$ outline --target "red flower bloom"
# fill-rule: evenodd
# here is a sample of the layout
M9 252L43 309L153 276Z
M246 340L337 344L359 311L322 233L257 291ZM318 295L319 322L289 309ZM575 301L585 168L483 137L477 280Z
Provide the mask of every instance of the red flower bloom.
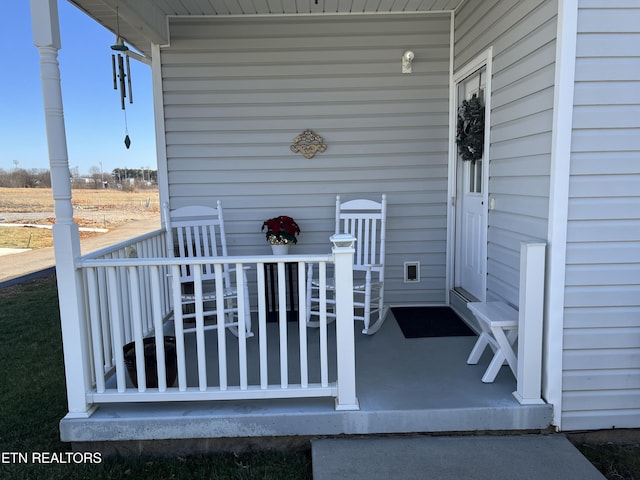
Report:
M291 243L295 244L297 241L296 235L300 234L300 229L297 223L291 217L285 216L279 216L265 221L262 226L262 230L267 229L266 234L266 239L270 244L281 245Z

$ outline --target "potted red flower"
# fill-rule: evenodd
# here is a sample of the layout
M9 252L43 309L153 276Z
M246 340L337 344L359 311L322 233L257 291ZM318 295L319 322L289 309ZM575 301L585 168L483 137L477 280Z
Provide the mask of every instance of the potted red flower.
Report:
M266 228L266 236L267 242L271 245L274 253L278 250L283 250L276 253L285 253L290 244L296 244L297 240L296 236L300 233L300 228L293 218L286 216L274 217L263 222L262 228L263 232ZM272 247L282 247L287 247L284 249L278 249Z

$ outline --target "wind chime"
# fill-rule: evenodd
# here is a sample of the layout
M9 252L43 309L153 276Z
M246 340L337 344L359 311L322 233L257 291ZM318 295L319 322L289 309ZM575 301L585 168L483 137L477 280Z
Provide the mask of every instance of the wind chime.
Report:
M116 43L110 48L118 53L112 53L113 88L120 91L121 108L124 112L125 128L125 136L124 143L127 149L129 149L131 142L128 132L125 97L129 99L129 103L133 104L133 98L129 56L125 53L130 49L125 45L124 40L120 35L119 26L119 19L118 10L116 6L116 15L117 29Z

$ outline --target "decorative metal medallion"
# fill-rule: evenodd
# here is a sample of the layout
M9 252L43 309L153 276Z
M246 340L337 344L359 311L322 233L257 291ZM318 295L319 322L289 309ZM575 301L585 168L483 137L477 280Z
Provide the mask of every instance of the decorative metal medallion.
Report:
M322 137L307 129L304 131L294 139L294 143L290 147L291 151L295 153L301 153L305 158L309 159L319 152L321 153L325 151L327 147Z

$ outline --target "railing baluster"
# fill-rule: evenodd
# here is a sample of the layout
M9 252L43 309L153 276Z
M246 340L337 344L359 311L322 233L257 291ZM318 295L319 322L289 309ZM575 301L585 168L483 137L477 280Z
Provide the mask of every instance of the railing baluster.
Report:
M121 318L123 330L125 337L125 343L129 342L133 340L133 334L131 322L131 300L127 286L126 269L123 267L117 269L117 286L121 300L120 304Z
M207 384L207 378L206 373L207 369L206 364L205 334L204 329L204 312L203 299L202 276L202 268L199 264L192 267L193 274L195 306L196 336L197 366L198 364L198 384L201 391L206 390Z
M287 319L286 291L284 262L278 261L277 266L278 302L279 316L280 352L280 368L281 388L287 388L289 383L288 378L288 342Z
M151 321L155 332L157 365L158 371L158 388L160 392L166 391L167 386L166 381L166 351L164 341L164 334L162 322L162 312L160 302L160 276L158 266L154 265L149 267L149 276L151 285L152 315Z
M141 268L142 286L142 290L145 296L144 311L143 317L145 320L145 333L150 331L153 327L153 320L152 307L150 273L149 267L144 266ZM139 242L137 248L141 258L150 258L148 244Z
M105 382L104 377L105 373L104 364L105 364L104 357L103 344L100 325L101 321L97 283L96 269L89 267L86 271L86 275L88 299L90 319L92 344L93 349L94 367L96 386L96 390L101 393L105 391Z
M225 302L224 297L223 268L221 264L216 263L214 267L215 277L216 298L217 320L218 357L219 369L219 385L221 390L225 390L228 388L227 369L226 336L225 319L224 308Z
M133 339L135 342L135 354L137 375L138 391L143 392L146 390L146 364L144 352L143 335L141 309L139 281L138 271L136 267L129 267L129 290L131 293L131 317L133 325Z
M257 279L258 316L259 348L260 389L267 389L268 385L268 370L267 337L266 314L265 279L265 264L262 262L258 262L256 267Z
M98 299L100 310L99 316L102 329L102 335L103 349L105 353L104 358L105 364L105 368L110 368L114 365L113 360L114 358L112 349L111 334L111 319L109 311L107 282L105 269L101 268L97 271L98 289Z
M162 297L162 312L166 313L172 310L171 285L171 276L170 272L171 270L170 266L162 265L161 267Z
M237 314L238 323L237 327L238 331L238 340L239 346L238 350L239 360L239 364L240 386L241 390L246 390L248 386L247 357L245 314L245 292L244 271L242 263L237 263L235 267L237 294L237 305L238 309Z
M122 329L122 321L120 309L120 300L117 276L117 267L107 267L107 284L108 288L112 323L113 327L114 347L113 351L116 365L116 372L117 388L118 392L124 392L126 388L126 381L124 361L124 355L121 347L125 344Z
M301 385L303 388L307 388L309 384L308 373L308 360L307 337L306 314L306 291L304 287L306 284L306 275L305 262L298 262L298 278L297 283L299 287L298 296L298 325L299 329L300 361Z
M178 378L178 384L179 390L183 392L187 390L186 367L186 358L184 340L184 325L181 296L181 291L180 274L181 266L175 264L170 266L171 272L171 276L174 311L174 325L176 341L176 345Z
M326 294L327 290L326 285L326 262L319 262L319 294L320 300L319 304L320 312L319 318L320 352L321 385L327 388L329 382L328 377L328 351L327 328L327 301Z

